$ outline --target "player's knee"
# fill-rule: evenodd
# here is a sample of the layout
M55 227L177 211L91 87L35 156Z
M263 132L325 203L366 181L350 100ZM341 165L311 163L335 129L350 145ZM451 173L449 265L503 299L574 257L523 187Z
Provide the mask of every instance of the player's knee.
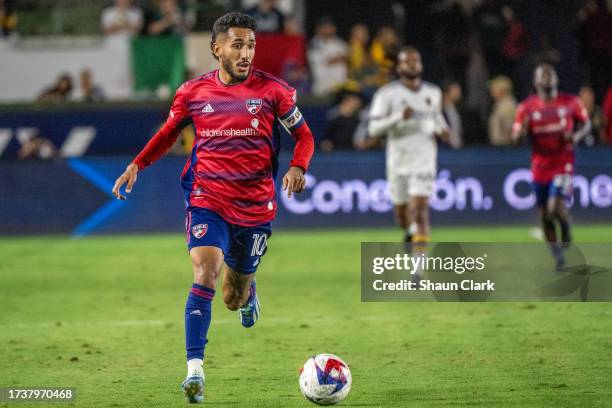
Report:
M544 211L540 212L540 220L545 226L550 223L555 221L555 215L553 212L546 210L548 211Z
M220 266L218 261L212 257L199 253L192 253L191 256L192 265L194 276L194 282L210 288L215 288Z
M558 206L554 208L554 209L551 213L554 218L559 220L563 220L567 219L568 215L567 211L563 208L560 206Z

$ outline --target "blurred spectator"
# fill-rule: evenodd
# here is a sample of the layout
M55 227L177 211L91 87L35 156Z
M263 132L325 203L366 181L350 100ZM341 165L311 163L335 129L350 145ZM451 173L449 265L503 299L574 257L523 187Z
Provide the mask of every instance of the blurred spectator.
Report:
M379 81L377 67L373 62L369 54L369 32L368 27L364 24L357 24L352 27L349 42L349 75L351 79L358 81L362 89L365 88L372 88L379 86ZM373 93L374 90L368 91L365 93Z
M308 69L303 58L298 58L286 56L282 69L281 77L290 85L297 90L298 94L303 94L310 93L310 86ZM298 19L294 15L289 15L284 18L284 35L298 38L300 43L301 51L306 49L304 36L302 28ZM305 51L300 54L305 55Z
M293 60L287 60L283 65L282 73L281 77L292 87L295 88L298 94L304 94L309 93L310 89L309 77L307 68L303 64Z
M503 61L502 50L503 43L507 33L508 28L502 10L501 0L487 0L476 11L473 18L475 23L476 28L479 34L479 38L487 68L490 76L496 76L504 73L508 73Z
M95 102L102 101L106 99L105 95L102 89L97 85L93 81L92 72L88 69L83 69L80 74L80 87L79 92L80 94L78 99L83 101L90 102Z
M71 94L73 88L73 84L72 79L70 75L64 72L57 80L56 84L42 92L38 99L39 102L52 103L59 103L64 102L68 100Z
M282 33L284 30L284 15L276 8L276 0L260 0L259 5L246 11L246 13L252 16L255 20L257 24L257 33Z
M557 65L561 60L561 54L559 50L553 46L552 40L548 34L543 34L540 38L538 42L538 46L535 51L535 54L533 60L533 64L534 66L541 63L548 63L552 65Z
M369 58L368 52L369 36L369 31L367 25L359 23L361 24L356 24L352 27L349 39L349 70L351 78L357 79L361 76L361 72L368 66Z
M612 144L612 85L609 86L603 101L602 108L602 117L603 121L602 125L603 131L601 134L602 138L602 143L608 144Z
M490 95L493 102L493 107L488 122L488 131L490 143L495 146L506 146L511 144L512 125L514 120L517 106L517 102L513 96L512 91L513 86L511 80L505 76L499 76L490 81Z
M15 12L14 1L12 0L0 0L0 37L4 37L8 36L16 29L17 23L17 16Z
M348 75L347 68L348 48L346 43L336 35L336 26L330 18L324 17L319 22L316 28L315 35L311 41L308 54L308 58L313 79L313 85L312 90L315 95L321 96L325 96L337 89L346 81Z
M582 42L585 55L585 59L589 70L588 78L594 89L597 101L601 101L605 92L612 81L612 4L603 0L587 0L584 7L578 13L578 19L580 26L580 35Z
M503 63L506 67L506 69L510 76L513 83L516 83L520 78L519 65L520 61L527 53L529 46L529 40L525 26L516 16L513 10L509 6L504 6L502 11L507 28L507 34L503 41L502 47Z
M338 104L329 111L328 116L327 127L324 140L321 142L320 147L322 151L329 151L341 149L353 149L353 136L359 124L360 118L360 112L363 106L363 102L361 97L358 93L349 91L340 91Z
M58 157L58 150L50 140L39 136L37 136L24 143L18 152L18 159L23 160L29 159L50 160Z
M438 17L439 28L435 35L436 47L444 62L447 73L447 77L453 78L458 81L462 89L466 89L466 72L470 59L471 50L470 46L470 42L472 35L472 29L469 18L465 13L459 3L453 3L452 6Z
M169 152L170 154L180 156L186 156L192 152L194 142L195 138L195 132L193 126L186 126L181 132Z
M285 35L302 35L303 31L298 19L294 15L289 15L284 18L283 31Z
M580 142L588 146L592 146L598 143L603 137L603 119L601 109L596 104L594 90L588 86L582 86L579 91L578 95L588 113L592 125L590 131Z
M463 129L462 120L458 110L457 109L457 104L461 101L462 95L462 91L458 82L454 81L446 81L442 87L443 94L442 105L442 113L449 127L450 135L449 143L454 150L463 146Z
M128 35L128 36L137 34L141 31L143 24L143 15L141 9L132 5L132 0L115 0L114 5L106 8L102 11L101 21L102 31L107 35L113 35L117 34L122 35Z
M177 0L157 0L155 9L150 11L147 20L147 33L151 35L170 35L174 34L181 35L190 31L193 26L194 21L185 14L178 5Z
M378 86L382 86L390 80L394 73L393 72L395 65L395 59L399 48L400 42L396 32L392 27L385 26L380 28L372 42L370 49L370 54L372 61L377 65L377 77L376 81Z

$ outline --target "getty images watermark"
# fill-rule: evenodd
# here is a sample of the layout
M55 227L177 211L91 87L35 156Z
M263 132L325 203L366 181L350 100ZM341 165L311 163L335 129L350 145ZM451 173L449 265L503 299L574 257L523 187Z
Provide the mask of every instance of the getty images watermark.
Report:
M589 244L569 245L564 250L564 262L557 265L548 245L540 243L519 244L497 243L441 243L431 244L426 248L394 243L362 243L361 264L362 301L612 301L612 259L605 254L612 252L612 244Z
M485 270L485 262L487 254L477 257L455 257L427 256L423 253L417 256L405 254L397 254L393 257L375 257L372 262L372 272L379 275L389 270L402 271L406 272L411 277L394 282L387 282L382 279L376 279L373 283L373 288L378 291L393 290L475 290L494 290L495 283L488 279L484 282L468 279L464 279L459 282L439 282L426 279L415 279L416 276L421 277L425 271L434 270L438 271L453 272L459 275L469 272Z

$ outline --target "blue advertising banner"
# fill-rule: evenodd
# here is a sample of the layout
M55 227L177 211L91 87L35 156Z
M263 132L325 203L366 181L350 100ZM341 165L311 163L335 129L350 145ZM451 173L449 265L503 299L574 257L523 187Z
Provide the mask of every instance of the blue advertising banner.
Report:
M16 158L18 150L29 140L34 137L42 137L49 140L59 151L62 157L122 155L134 155L142 148L164 122L168 113L169 105L156 103L149 105L117 105L109 104L99 108L85 107L63 109L59 107L34 108L14 110L0 109L0 158ZM316 137L322 137L325 132L327 105L303 106L301 110ZM291 150L293 146L292 138L281 128L282 135L281 146L284 150Z
M185 158L167 157L142 172L132 193L127 201L117 201L110 194L113 182L129 161L128 157L95 157L53 162L19 162L6 160L0 162L0 234L70 233L79 236L95 233L118 233L182 231L184 223L184 203L179 178ZM495 149L480 148L457 151L442 150L439 155L439 170L431 203L431 216L433 224L499 224L530 223L535 221L535 198L530 187L529 154L527 150ZM274 228L331 228L381 226L393 225L392 207L384 177L384 152L352 153L318 153L307 176L307 190L291 198L279 194L277 218L274 223ZM612 150L580 150L578 156L571 213L578 222L607 223L612 220ZM281 157L281 171L287 168L290 156L284 153Z

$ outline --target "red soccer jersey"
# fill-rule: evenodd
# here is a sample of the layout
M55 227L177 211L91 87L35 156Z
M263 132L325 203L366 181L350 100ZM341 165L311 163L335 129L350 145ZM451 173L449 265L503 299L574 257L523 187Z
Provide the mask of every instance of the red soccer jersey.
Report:
M584 123L588 121L588 114L582 103L578 97L570 94L559 94L556 98L547 102L534 95L530 96L519 105L516 114L514 124L514 129L520 129L524 120L528 117L528 134L531 140L532 150L531 166L534 181L538 183L550 183L556 174L573 174L574 168L574 146L572 140L567 140L563 135L574 130L576 120Z
M220 81L217 70L187 82L177 90L169 115L164 125L133 161L141 170L162 156L172 146L181 130L189 123L194 123L196 133L192 153L183 170L181 180L185 193L187 206L206 208L215 211L230 223L245 226L254 226L273 220L277 208L274 185L279 147L279 121L289 130L296 141L292 165L307 169L314 149L312 134L296 106L296 91L284 82L262 71L253 69L243 82L227 86Z

